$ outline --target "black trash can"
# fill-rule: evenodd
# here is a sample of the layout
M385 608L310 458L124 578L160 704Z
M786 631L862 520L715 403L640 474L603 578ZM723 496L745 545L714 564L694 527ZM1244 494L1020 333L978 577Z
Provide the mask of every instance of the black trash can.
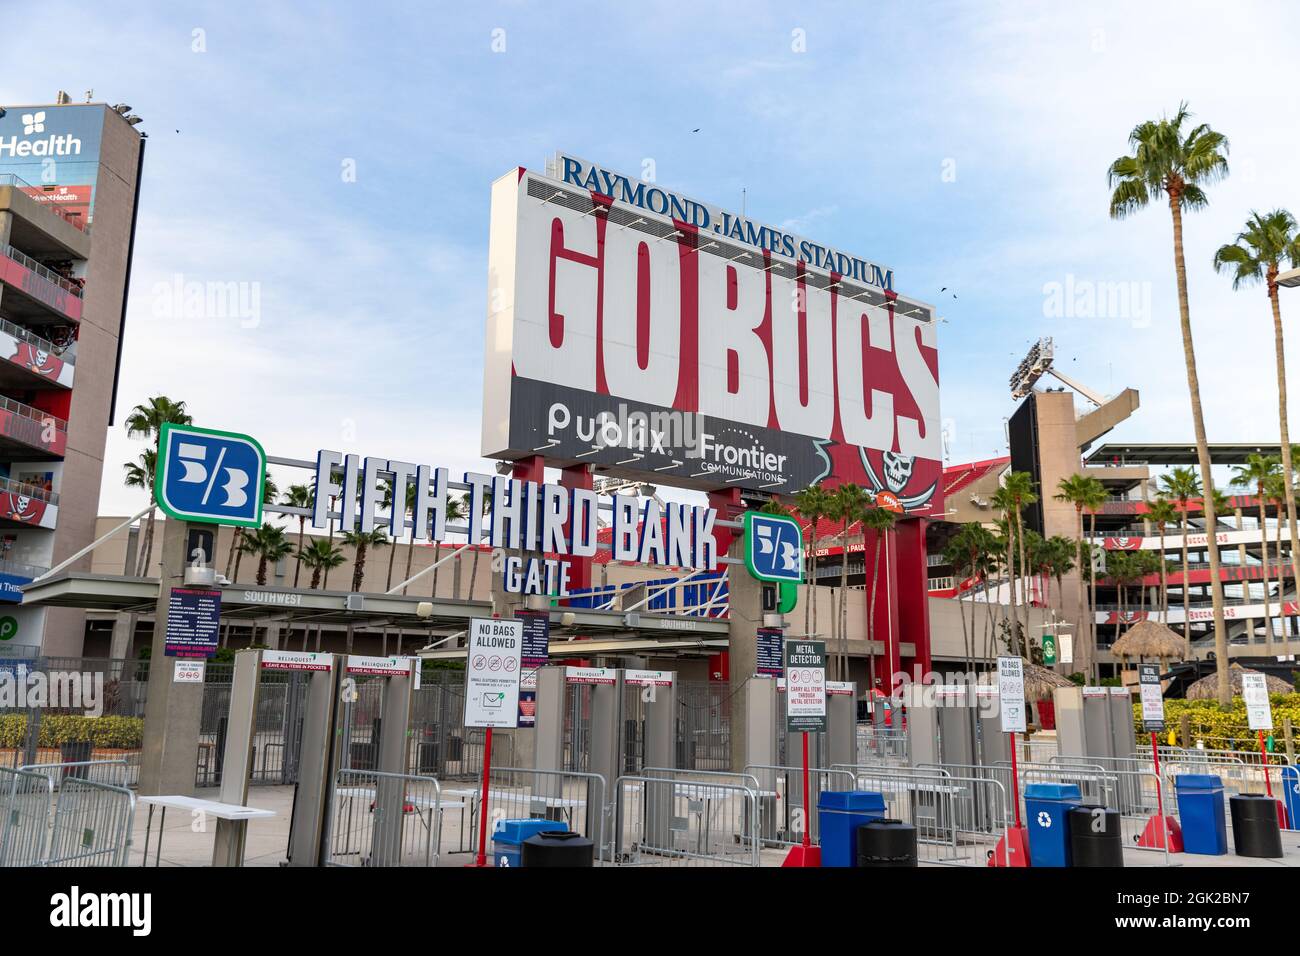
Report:
M92 741L70 741L60 744L61 762L65 764L89 762L92 758L93 746ZM86 778L88 767L80 766L66 769L62 771L63 778Z
M1239 856L1258 858L1279 858L1283 856L1278 817L1278 801L1266 795L1250 794L1231 797L1229 801L1235 853Z
M916 829L913 825L894 819L880 819L858 826L856 833L856 866L867 868L897 868L914 867L918 866Z
M1074 806L1066 815L1071 851L1072 865L1076 867L1120 867L1124 865L1120 812L1097 805L1085 805Z
M521 863L522 867L592 867L594 858L594 845L591 840L577 833L565 831L544 831L528 838L522 843Z

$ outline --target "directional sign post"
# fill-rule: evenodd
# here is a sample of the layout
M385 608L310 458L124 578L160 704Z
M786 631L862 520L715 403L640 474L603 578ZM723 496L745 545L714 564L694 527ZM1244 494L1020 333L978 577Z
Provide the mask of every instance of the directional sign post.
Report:
M805 815L802 843L792 848L782 867L819 867L821 863L820 847L811 845L809 830L810 798L810 781L808 731L823 732L827 729L826 702L826 658L825 641L789 640L785 644L785 671L787 732L802 731L803 767L803 804Z
M476 861L469 866L486 867L486 834L489 817L487 812L493 731L496 727L513 728L518 727L520 676L525 624L522 620L484 619L471 619L468 634L464 726L485 728L482 793L479 811L479 843Z
M167 423L161 427L154 485L157 503L166 515L177 520L256 528L261 526L266 462L266 455L260 444L248 435Z
M1243 673L1241 677L1242 683L1242 696L1246 709L1249 729L1256 730L1259 747L1263 764L1267 795L1273 797L1270 776L1268 772L1269 759L1264 737L1264 731L1273 731L1273 724L1266 675L1259 673Z
M745 560L748 571L757 580L782 584L797 584L803 581L803 549L801 528L794 518L748 511L744 516Z
M1141 709L1144 727L1150 734L1153 756L1153 765L1156 776L1160 780L1158 733L1164 729L1164 713L1163 694L1159 666L1154 664L1139 664L1139 688ZM1157 787L1157 815L1149 820L1138 842L1139 846L1161 848L1167 847L1172 852L1182 852L1181 830L1178 822L1164 815L1162 787Z

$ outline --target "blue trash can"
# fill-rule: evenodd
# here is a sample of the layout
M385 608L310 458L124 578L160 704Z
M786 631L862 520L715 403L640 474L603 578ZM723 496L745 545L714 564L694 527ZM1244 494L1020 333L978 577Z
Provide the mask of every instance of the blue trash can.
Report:
M504 819L494 822L492 834L493 867L517 867L521 866L522 846L525 840L539 833L561 831L567 831L567 825L563 822L541 819Z
M1024 794L1031 866L1037 867L1067 867L1071 865L1070 842L1067 812L1082 801L1077 784L1027 784Z
M1227 853L1224 790L1221 779L1217 775L1181 774L1175 777L1175 788L1185 852L1206 855L1223 855Z
M1288 829L1295 830L1300 830L1300 825L1297 821L1297 814L1300 810L1300 770L1292 766L1283 766L1281 773L1284 806L1286 810Z
M860 791L825 791L820 794L817 807L818 811L819 841L821 848L821 866L826 867L855 867L857 855L856 833L859 826L885 817L885 804L882 793Z

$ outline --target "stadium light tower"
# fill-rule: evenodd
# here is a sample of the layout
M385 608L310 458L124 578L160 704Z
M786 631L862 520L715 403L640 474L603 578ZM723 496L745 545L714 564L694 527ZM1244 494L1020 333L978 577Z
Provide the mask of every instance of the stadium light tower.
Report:
M1076 391L1086 399L1099 407L1105 403L1105 397L1091 389L1073 380L1054 368L1054 348L1051 336L1039 339L1030 349L1011 377L1009 383L1013 399L1019 399L1031 393L1035 385L1043 375L1050 375Z

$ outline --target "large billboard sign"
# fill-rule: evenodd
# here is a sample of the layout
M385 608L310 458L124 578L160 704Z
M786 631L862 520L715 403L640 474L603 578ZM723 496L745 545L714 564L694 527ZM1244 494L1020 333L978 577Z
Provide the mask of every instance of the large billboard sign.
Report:
M21 180L19 187L35 200L58 208L63 216L79 226L92 221L105 107L101 105L9 107L0 116L0 176L11 174ZM0 185L13 185L1 179Z
M941 508L938 481L942 466L934 309L893 292L893 273L873 263L562 155L553 178L517 169L493 185L482 453L506 459L539 454L556 466L592 462L608 473L708 489L732 486L787 495L823 479L857 482L900 510L924 514Z

